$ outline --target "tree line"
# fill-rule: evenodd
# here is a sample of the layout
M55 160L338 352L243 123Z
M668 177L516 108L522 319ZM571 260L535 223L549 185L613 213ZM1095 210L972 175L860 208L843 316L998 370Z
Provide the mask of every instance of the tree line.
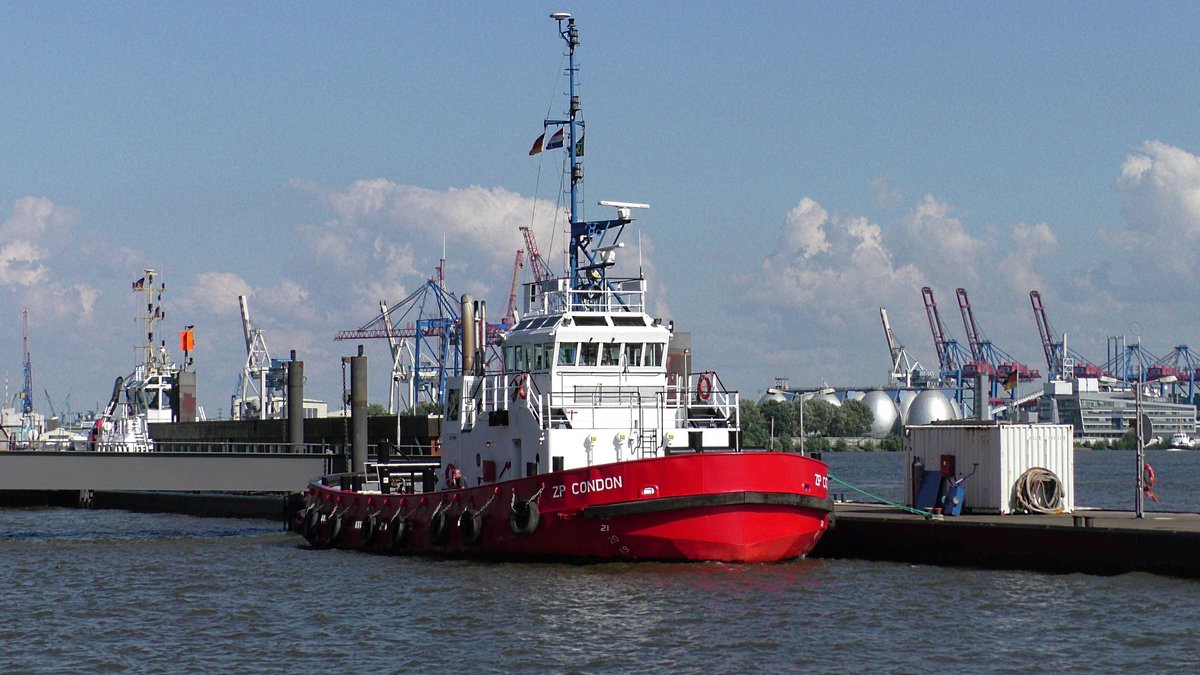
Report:
M874 415L869 406L857 400L847 399L838 407L824 400L810 399L803 401L804 448L808 452L851 449L846 439L867 436L874 421ZM796 440L800 435L801 401L771 400L765 401L761 405L747 399L742 399L740 405L743 447L771 447L784 450L800 449ZM879 449L898 450L902 447L899 437L892 435L879 442Z

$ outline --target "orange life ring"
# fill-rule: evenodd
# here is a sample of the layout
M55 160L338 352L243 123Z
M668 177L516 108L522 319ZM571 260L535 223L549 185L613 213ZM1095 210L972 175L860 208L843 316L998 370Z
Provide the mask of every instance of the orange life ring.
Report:
M697 383L697 400L701 402L707 402L712 394L713 388L712 378L710 372L705 372L699 376Z
M523 400L527 397L525 386L526 376L525 374L520 374L514 379L513 390L511 400L515 401L519 398Z
M1159 501L1157 495L1151 490L1155 485L1155 473L1151 465L1147 463L1144 464L1143 485L1142 489L1151 500L1157 503Z

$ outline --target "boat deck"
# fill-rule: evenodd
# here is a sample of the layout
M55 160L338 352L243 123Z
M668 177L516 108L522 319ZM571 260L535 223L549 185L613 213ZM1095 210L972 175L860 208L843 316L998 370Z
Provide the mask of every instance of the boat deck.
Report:
M1081 509L1069 514L991 515L975 514L929 519L885 505L842 502L835 505L836 524L818 544L811 557L880 560L925 564L1037 570L1058 573L1116 574L1137 571L1200 578L1200 514L1152 512L1137 520L1132 511Z

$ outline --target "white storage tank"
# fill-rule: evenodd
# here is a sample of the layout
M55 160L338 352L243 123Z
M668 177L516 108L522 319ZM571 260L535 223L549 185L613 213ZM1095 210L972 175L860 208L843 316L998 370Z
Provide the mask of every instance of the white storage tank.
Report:
M1029 424L1004 424L974 421L957 423L906 427L904 481L907 496L914 494L914 460L920 459L925 471L939 471L943 454L954 457L956 479L963 479L963 512L1010 514L1022 509L1016 495L1018 482L1029 469L1044 469L1053 473L1062 489L1062 511L1074 512L1074 466L1073 427L1069 425Z

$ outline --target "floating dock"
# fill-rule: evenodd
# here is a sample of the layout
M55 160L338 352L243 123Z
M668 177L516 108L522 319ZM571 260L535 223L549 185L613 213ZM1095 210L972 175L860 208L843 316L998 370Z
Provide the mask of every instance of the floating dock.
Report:
M1138 520L1132 512L1079 509L1070 514L996 515L967 515L930 519L889 506L842 502L835 505L836 522L809 556L815 558L876 560L920 564L1109 575L1131 572L1143 572L1200 579L1200 513L1155 513Z

